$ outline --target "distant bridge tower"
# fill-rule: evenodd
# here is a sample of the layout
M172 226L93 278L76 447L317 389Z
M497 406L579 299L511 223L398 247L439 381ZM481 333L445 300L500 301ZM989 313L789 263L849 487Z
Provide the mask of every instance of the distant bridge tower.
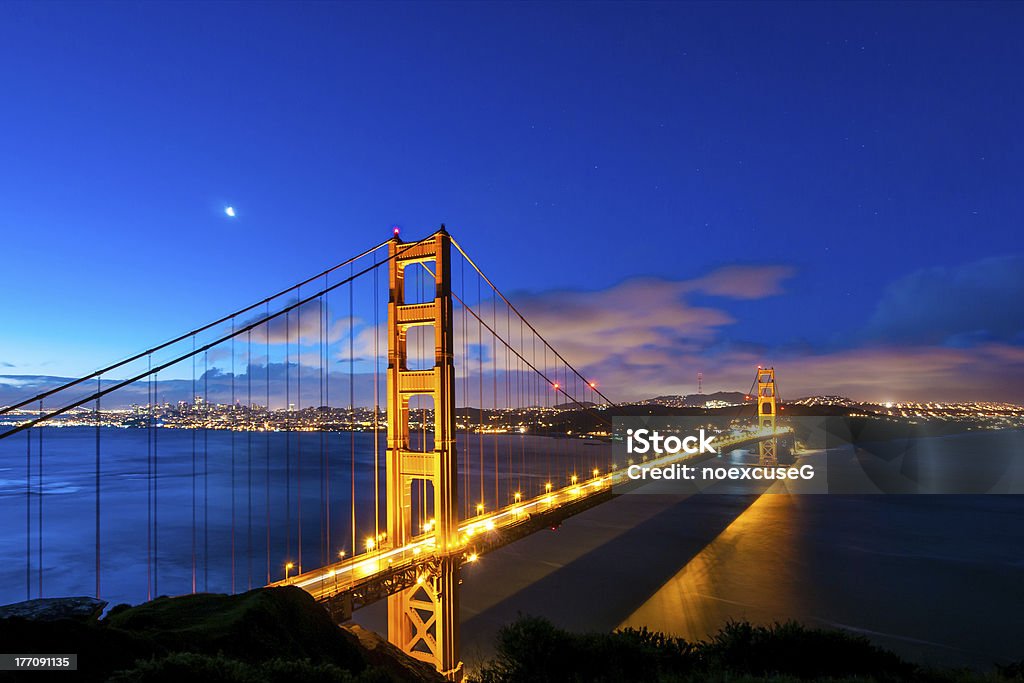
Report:
M769 429L774 432L776 427L777 395L775 381L775 373L773 368L764 368L758 367L757 385L758 427L764 429ZM775 466L777 462L777 441L774 436L769 439L760 440L759 461L760 466Z
M430 239L411 245L403 244L397 236L389 243L390 269L390 292L388 312L387 445L386 473L387 545L401 547L412 541L412 488L414 480L429 482L432 488L437 567L422 582L388 597L388 640L411 656L431 664L449 680L461 682L463 674L459 643L459 580L457 484L453 340L453 315L450 264L451 238L443 228ZM432 451L411 450L409 422L409 399L418 394L432 397L434 413L434 442ZM423 370L410 370L407 366L407 332L414 326L433 326L435 346L434 367ZM405 303L405 274L407 266L432 268L435 281L434 299L420 303Z
M702 395L702 387L703 373L698 371L697 376L697 393Z

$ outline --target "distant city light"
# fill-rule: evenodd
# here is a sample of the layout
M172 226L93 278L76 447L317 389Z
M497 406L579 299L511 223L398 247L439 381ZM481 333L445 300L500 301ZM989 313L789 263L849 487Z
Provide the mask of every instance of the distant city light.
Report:
M224 209L225 214L229 217L235 217L236 213L233 207L229 206Z

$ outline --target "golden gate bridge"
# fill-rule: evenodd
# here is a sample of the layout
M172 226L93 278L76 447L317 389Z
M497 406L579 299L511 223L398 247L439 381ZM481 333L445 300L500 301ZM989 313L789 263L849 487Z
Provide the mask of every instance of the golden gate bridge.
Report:
M5 520L24 519L23 531L4 534L23 543L25 599L83 586L82 546L68 568L66 545L92 535L91 591L99 598L108 586L138 585L137 599L214 590L234 592L266 585L297 585L322 603L339 623L370 602L388 601L388 640L456 681L463 677L459 646L459 570L486 553L607 500L626 473L613 459L610 439L613 402L535 329L443 227L420 241L403 242L396 231L392 238L283 291L128 358L0 409L0 450L7 470L23 469L20 491L0 497ZM777 400L774 370L757 368L757 429L717 441L723 447L758 441L761 464L775 465ZM77 437L69 447L50 426L72 427ZM52 485L74 478L71 496L56 496ZM76 475L62 471L70 460ZM188 400L168 401L186 391Z

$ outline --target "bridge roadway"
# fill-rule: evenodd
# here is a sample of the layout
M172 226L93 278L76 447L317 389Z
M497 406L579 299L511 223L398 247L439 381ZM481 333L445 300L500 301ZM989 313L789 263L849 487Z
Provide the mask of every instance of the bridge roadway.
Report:
M372 603L398 591L428 580L438 572L442 557L436 551L436 535L428 531L415 537L407 544L397 548L382 547L273 583L268 586L296 585L325 605L338 621L350 619L352 611ZM462 563L475 562L480 556L544 528L556 526L569 517L608 500L613 494L613 487L629 482L625 467L585 479L488 513L480 514L459 523L459 545L453 554ZM747 432L715 442L719 452L740 445L790 433L790 428L780 428L773 431L764 429ZM646 460L645 466L658 467L701 458L697 455L676 453Z

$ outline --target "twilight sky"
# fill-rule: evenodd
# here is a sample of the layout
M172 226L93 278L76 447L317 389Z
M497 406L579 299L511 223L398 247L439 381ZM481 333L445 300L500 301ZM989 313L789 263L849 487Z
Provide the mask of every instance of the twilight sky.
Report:
M287 3L4 3L0 4L0 230L4 313L0 327L0 375L80 375L263 297L386 238L393 223L415 238L443 223L552 340L618 399L695 391L695 373L703 370L706 390L745 390L757 362L776 365L784 394L839 393L866 399L1024 399L1024 133L1022 4L929 4Z

